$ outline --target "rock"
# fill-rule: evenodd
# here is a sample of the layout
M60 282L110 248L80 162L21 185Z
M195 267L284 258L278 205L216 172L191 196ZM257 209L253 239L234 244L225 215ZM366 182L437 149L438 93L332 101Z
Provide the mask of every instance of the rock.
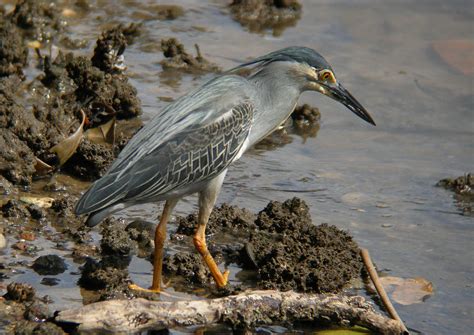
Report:
M23 320L18 322L14 324L14 335L32 335L30 334L38 335L65 335L66 333L59 327L53 323L49 322L39 322L41 323L36 322Z
M25 318L30 321L40 322L44 322L45 321L53 316L53 313L52 313L47 305L41 302L37 301L36 301L31 304L27 306L25 313Z
M165 69L182 70L182 71L199 74L205 72L213 72L218 73L222 71L218 66L208 61L201 55L200 50L197 44L195 45L197 54L196 58L189 54L178 40L174 38L161 40L161 47L163 54L166 58L160 62L164 70Z
M127 40L120 25L103 32L97 41L93 56L91 60L93 65L107 73L122 73L126 68L123 62L123 53L127 45Z
M63 258L56 255L52 255L47 255L38 257L33 263L32 267L34 271L41 275L56 275L64 272L68 268Z
M66 24L64 20L62 20L58 9L55 4L44 0L21 0L16 3L14 10L6 17L23 30L29 38L34 40L48 42L55 36L62 31Z
M41 280L41 284L47 286L54 286L59 284L61 279L55 278L46 277Z
M302 8L301 4L296 0L234 0L229 6L234 19L247 28L252 32L260 32L271 27L274 31L274 35L279 35L287 27L294 26L301 16Z
M134 252L136 248L136 244L132 241L123 224L111 218L107 218L102 224L102 231L101 250L103 255L108 255L127 256Z
M10 300L16 301L18 302L33 301L36 293L34 288L30 285L22 283L10 283L7 287L7 292L4 296L5 299Z
M174 276L181 276L183 280L189 283L200 285L209 284L211 279L210 273L199 254L195 253L178 252L178 253L171 255L165 255L163 262L163 271L165 275Z
M10 218L14 218L18 219L23 218L28 218L30 215L29 211L26 209L24 205L19 202L15 200L11 199L12 200L9 200L0 208L2 213L4 217Z
M256 216L249 211L241 208L224 203L219 207L214 208L209 219L206 229L206 234L210 235L223 230L224 229L228 229L241 232L240 233L252 231L256 228L254 221ZM190 236L194 234L197 224L197 216L195 213L184 218L178 216L177 221L178 227L176 233Z
M98 290L103 289L107 287L116 287L120 286L128 281L128 271L126 270L115 268L104 263L98 262L90 258L86 262L82 268L81 275L78 283L81 287L92 290Z
M18 28L0 15L0 39L2 42L0 45L0 76L7 76L15 73L21 76L23 76L22 69L27 63L28 50L25 42Z

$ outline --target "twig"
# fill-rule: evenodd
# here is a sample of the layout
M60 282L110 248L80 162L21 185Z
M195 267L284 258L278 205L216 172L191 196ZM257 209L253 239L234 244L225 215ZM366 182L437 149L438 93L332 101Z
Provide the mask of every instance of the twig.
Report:
M372 261L367 249L361 249L360 252L362 259L371 279L373 283L384 306L389 314L393 319L398 321L402 326L405 334L409 333L406 327L391 302L386 292L381 283Z

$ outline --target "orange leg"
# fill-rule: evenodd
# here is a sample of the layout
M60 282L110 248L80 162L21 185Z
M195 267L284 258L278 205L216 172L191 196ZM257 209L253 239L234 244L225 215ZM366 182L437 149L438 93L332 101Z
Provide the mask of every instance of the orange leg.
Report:
M199 195L199 204L198 225L193 239L194 245L208 267L218 287L222 287L226 285L228 280L229 271L221 272L209 251L206 244L205 234L206 226L221 187L225 174L225 172L214 179Z
M154 259L153 266L154 264L153 278L152 285L149 290L142 288L134 284L128 286L132 289L137 290L147 291L157 293L161 292L162 272L162 265L164 245L166 238L166 226L169 219L171 215L172 211L176 204L178 200L173 199L166 201L159 223L155 230L155 236L154 240L155 244Z

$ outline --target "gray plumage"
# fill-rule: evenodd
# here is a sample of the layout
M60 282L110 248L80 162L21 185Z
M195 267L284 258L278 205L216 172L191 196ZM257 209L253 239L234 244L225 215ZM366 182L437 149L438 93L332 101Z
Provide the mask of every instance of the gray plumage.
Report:
M132 138L105 175L91 186L78 202L75 209L77 214L90 213L88 224L93 227L109 214L135 204L177 198L200 191L218 176L224 173L230 164L239 158L246 149L270 133L284 121L292 112L301 93L308 89L309 78L303 72L331 68L325 59L311 48L291 47L274 52L243 64L211 80L199 88L172 103L156 116ZM350 95L350 104L343 103L360 116L367 120L363 108ZM247 79L233 74L235 70L247 66L255 66L254 71ZM331 89L338 89L318 82L318 90L334 98L329 94Z

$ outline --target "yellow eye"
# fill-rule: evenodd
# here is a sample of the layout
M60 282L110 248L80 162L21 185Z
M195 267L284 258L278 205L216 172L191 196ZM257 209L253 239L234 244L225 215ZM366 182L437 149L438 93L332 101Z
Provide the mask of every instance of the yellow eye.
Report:
M322 72L321 78L323 81L327 81L331 76L329 72L324 72L323 74Z
M334 82L335 82L335 80L334 76L330 70L324 70L320 72L319 77L321 81Z

